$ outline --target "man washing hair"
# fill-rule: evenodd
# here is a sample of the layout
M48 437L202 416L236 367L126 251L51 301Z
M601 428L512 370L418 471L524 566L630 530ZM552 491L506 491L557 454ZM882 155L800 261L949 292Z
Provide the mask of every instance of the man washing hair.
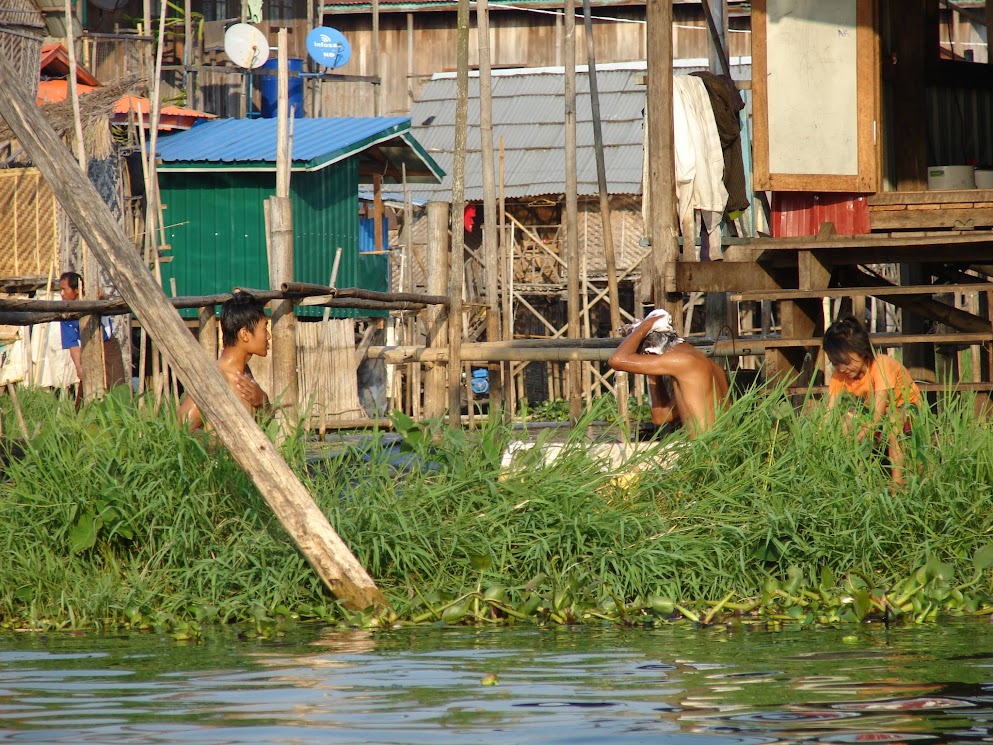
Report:
M646 376L650 395L652 421L657 426L673 423L684 423L692 438L711 427L715 421L717 409L726 407L728 381L724 370L712 360L677 335L673 328L670 313L658 308L643 320L620 329L626 335L607 363L615 370Z

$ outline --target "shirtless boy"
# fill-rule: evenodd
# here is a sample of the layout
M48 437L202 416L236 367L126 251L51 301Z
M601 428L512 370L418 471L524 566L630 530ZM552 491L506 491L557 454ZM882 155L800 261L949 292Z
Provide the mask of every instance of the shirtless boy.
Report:
M238 292L222 305L220 320L223 348L216 365L235 394L249 412L253 414L269 404L268 398L252 376L248 363L253 355L264 357L268 354L270 337L263 303L247 292ZM188 422L192 430L204 426L202 415L193 400L187 395L180 406L178 414L180 421Z
M724 370L712 360L695 348L678 337L672 328L670 315L664 310L659 309L652 312L625 337L607 362L613 369L646 376L651 400L651 414L653 423L658 426L673 422L683 422L692 438L713 426L718 408L724 409L727 403L728 381ZM671 381L671 388L665 384Z

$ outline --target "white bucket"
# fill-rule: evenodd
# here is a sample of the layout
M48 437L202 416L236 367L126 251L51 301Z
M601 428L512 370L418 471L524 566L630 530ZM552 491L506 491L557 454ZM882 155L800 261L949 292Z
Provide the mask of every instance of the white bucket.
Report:
M972 189L976 188L975 171L975 166L951 165L928 167L928 190L951 190Z
M976 168L975 173L975 178L976 188L983 189L993 189L993 168Z

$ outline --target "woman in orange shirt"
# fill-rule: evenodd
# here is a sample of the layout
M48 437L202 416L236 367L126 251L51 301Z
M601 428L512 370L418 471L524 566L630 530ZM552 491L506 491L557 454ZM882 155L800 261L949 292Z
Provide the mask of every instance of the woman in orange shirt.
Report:
M861 441L871 432L877 432L887 441L887 454L890 461L892 483L900 487L903 483L904 446L900 434L909 434L910 416L914 407L920 407L922 400L921 392L904 366L892 357L876 354L870 343L867 331L854 316L846 315L832 323L824 335L822 345L825 353L835 369L829 383L829 409L833 409L841 395L846 392L859 398L866 404L872 420L859 429L856 437Z

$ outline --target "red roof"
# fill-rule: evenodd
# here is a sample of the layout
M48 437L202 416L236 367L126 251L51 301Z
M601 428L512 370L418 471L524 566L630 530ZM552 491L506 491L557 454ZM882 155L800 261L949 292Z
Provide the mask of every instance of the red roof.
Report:
M48 77L67 78L69 74L69 61L67 49L60 43L54 43L43 46L40 63L40 69L42 77ZM77 83L93 86L100 86L99 81L83 67L77 64L76 69L76 77Z
M69 94L69 68L68 53L63 45L56 43L43 46L41 61L41 77L57 78L40 81L37 97L37 105L56 103L65 100ZM166 131L188 129L199 119L213 119L215 115L190 109L173 106L163 106L160 110L159 131ZM146 129L150 115L150 100L144 97L125 95L116 102L113 119L114 123L122 124L128 122L130 113L141 111ZM82 67L77 65L77 85L80 95L86 94L101 86L100 82Z

